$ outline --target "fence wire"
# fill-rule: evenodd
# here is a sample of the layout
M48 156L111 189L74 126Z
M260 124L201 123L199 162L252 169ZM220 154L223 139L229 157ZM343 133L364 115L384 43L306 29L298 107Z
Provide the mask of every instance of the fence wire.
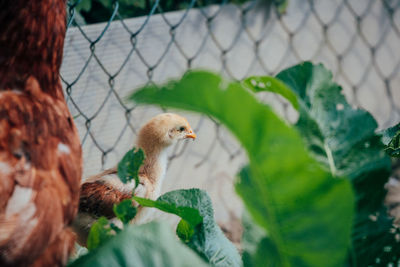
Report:
M170 12L164 11L162 3L157 0L145 2L152 3L146 16L134 18L123 18L119 1L114 1L106 22L89 25L84 24L77 11L81 3L70 1L68 7L69 17L63 64L61 76L68 102L80 132L84 152L85 175L93 174L101 169L114 165L133 144L137 131L146 119L163 110L146 107L139 107L125 101L125 97L140 85L163 82L170 78L179 76L189 69L201 68L214 70L234 80L241 80L250 75L273 75L284 68L305 60L324 63L333 73L335 81L342 85L348 101L356 106L365 108L373 114L381 127L387 127L400 120L400 1L376 0L291 0L283 12L267 5L268 1L237 3L226 1L207 6L200 0L186 1L183 9ZM238 168L246 159L236 141L215 121L189 114L189 120L200 138L193 143L180 143L171 152L167 183L164 190L194 186L208 189L216 203L217 219L230 222L232 214L240 204L234 197L231 182ZM290 117L293 112L284 100L266 93L263 99L275 107L282 115Z

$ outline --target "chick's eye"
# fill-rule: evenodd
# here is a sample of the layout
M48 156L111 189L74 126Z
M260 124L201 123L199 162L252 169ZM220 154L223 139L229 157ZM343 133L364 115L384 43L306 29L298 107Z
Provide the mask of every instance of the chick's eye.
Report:
M183 126L179 128L179 131L182 131L180 132L185 131L185 126L184 128Z

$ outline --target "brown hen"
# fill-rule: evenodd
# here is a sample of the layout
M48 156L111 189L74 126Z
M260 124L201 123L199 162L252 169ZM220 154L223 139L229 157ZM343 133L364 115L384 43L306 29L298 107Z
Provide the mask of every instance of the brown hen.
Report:
M67 228L77 213L82 166L81 148L77 131L65 102L59 77L66 26L66 6L63 0L16 0L12 1L0 1L0 184L0 266L65 266L74 244L74 234Z

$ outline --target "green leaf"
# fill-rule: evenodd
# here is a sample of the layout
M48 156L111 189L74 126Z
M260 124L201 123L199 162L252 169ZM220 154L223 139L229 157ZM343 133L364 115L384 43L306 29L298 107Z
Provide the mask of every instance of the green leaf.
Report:
M246 267L258 266L262 266L265 261L265 257L263 256L259 258L255 256L261 255L268 249L264 247L265 240L264 242L263 240L268 238L266 232L265 234L265 229L256 224L252 219L249 213L245 210L244 210L242 218L243 233L241 241L241 245L243 252L242 256L243 262Z
M373 212L380 207L385 193L383 186L386 182L390 171L390 159L385 155L380 138L376 133L377 124L373 117L365 110L355 109L350 106L341 92L342 88L332 81L332 74L321 65L314 65L308 61L280 72L277 77L287 84L297 96L300 106L300 116L296 126L305 139L310 149L319 161L329 168L333 175L348 177L354 185L358 202L358 208L366 208Z
M146 7L146 0L119 0L119 4L132 9L133 7L143 9Z
M163 201L160 198L156 201L149 199L142 198L133 196L135 197L131 197L142 206L147 207L152 207L156 208L165 212L174 214L184 219L189 223L194 226L195 226L201 223L203 219L200 215L197 209L186 206L177 206L176 204ZM185 190L179 190L177 191L173 191L168 193L175 194L179 194Z
M386 146L389 145L390 141L399 133L400 129L400 123L398 123L398 124L392 127L390 127L386 129L381 132L382 136L382 141Z
M191 224L187 221L183 219L181 219L177 226L176 233L177 231L177 234L182 241L186 243L190 242L191 239L195 232L195 229L192 224Z
M396 135L391 141L387 147L386 146L385 150L391 157L400 157L400 130Z
M290 177L290 172L296 181L288 182L278 181L271 183L255 176L248 167L243 169L240 174L240 182L236 187L238 192L242 197L249 211L257 223L268 230L269 238L264 238L261 246L270 248L280 253L273 253L268 249L270 262L267 266L337 266L343 263L350 240L353 210L351 188L344 180L335 180L309 158L302 158L300 151L295 154L299 163L294 162L283 165L288 167L286 171L281 171L283 178ZM271 168L279 168L279 158L269 158ZM259 261L267 251L258 251L253 257L255 262ZM337 240L339 235L347 237ZM331 258L329 262L323 263L327 258ZM274 204L267 204L273 201ZM273 221L276 225L271 225ZM286 251L289 255L282 252ZM274 199L270 198L272 194Z
M380 211L379 219L385 220L386 212L382 212L383 199L386 193L384 186L388 179L390 172L390 159L384 152L384 148L380 136L376 134L377 123L371 115L366 111L354 108L349 105L342 93L342 88L332 81L332 74L321 65L313 65L310 61L290 68L279 73L277 77L287 84L297 96L300 107L299 114L300 116L296 126L305 139L310 149L319 161L323 163L332 174L347 177L351 180L356 193L357 209L353 232L353 257L351 261L353 265L362 266L367 266L375 263L377 257L383 253L383 247L387 245L395 246L393 237L387 238L390 229L384 229L380 227L376 227L376 223L370 220L370 216Z
M272 241L272 240L267 237L262 237L257 245L256 249L253 255L246 251L243 252L243 258L244 266L248 267L269 266L282 266L282 260L278 257L279 253L278 249ZM296 264L292 266L297 266Z
M215 266L241 266L241 259L236 249L233 245L224 235L215 221L212 206L211 200L205 191L198 189L190 189L186 190L178 190L169 192L161 196L155 201L134 197L134 198L140 205L148 207L155 207L163 211L175 214L181 217L182 219L177 228L177 235L190 247L204 258L210 263Z
M111 0L96 0L103 5L105 7L107 7L111 12L113 9L113 1Z
M398 124L385 130L383 133L382 140L383 142L386 146L385 151L392 157L400 157L400 123L398 123Z
M76 12L81 12L82 10L87 12L91 9L92 5L92 0L82 0L75 8Z
M136 226L128 226L113 238L107 241L101 246L75 261L69 266L90 267L94 266L99 267L120 266L151 267L190 266L208 266L194 252L184 246L181 242L177 241L176 237L171 231L169 226L159 223L153 222L148 224Z
M135 188L138 186L139 182L139 170L145 158L145 157L144 153L142 149L139 149L133 148L126 153L121 161L119 162L118 167L118 175L122 182L125 183L130 182L133 178L135 181Z
M329 167L333 174L348 177L354 180L363 173L367 173L375 169L383 169L386 174L390 166L390 161L382 151L383 146L375 132L377 124L373 117L365 110L355 109L350 106L341 92L342 88L332 81L332 74L321 65L314 65L308 61L283 71L276 76L287 84L297 95L300 106L300 118L296 125L308 144L319 160ZM382 200L383 195L380 191L377 197ZM379 183L383 184L385 179L381 179ZM375 188L370 193L374 194Z
M277 10L279 14L283 14L287 12L286 11L288 6L289 0L273 0L274 4L275 5Z
M92 250L98 247L108 240L113 236L113 234L112 230L109 225L109 221L104 217L100 217L92 226L90 230L87 242L87 246L88 250Z
M252 76L247 78L243 81L243 85L251 90L255 92L259 92L264 91L280 94L290 102L297 111L299 108L297 97L292 91L292 90L285 85L282 81L273 77L265 76Z
M398 266L400 258L400 248L399 244L400 240L400 228L393 223L393 218L387 216L387 208L381 205L380 209L363 220L356 220L353 232L353 251L349 252L351 253L349 261L351 266Z
M140 89L131 96L132 100L141 103L150 103L168 107L179 108L203 113L215 118L225 125L238 139L247 152L250 160L250 169L241 172L242 178L236 187L255 221L269 233L270 241L264 248L274 248L275 253L268 251L261 251L272 258L265 258L265 265L291 266L340 266L346 257L348 245L350 244L350 232L352 223L353 203L352 191L348 181L341 179L332 179L330 173L323 170L308 153L298 132L290 127L272 112L271 108L259 103L255 97L237 83L227 83L215 74L200 71L187 73L180 81L172 81L162 87L150 86Z
M129 223L135 216L137 212L137 208L132 205L132 200L130 199L125 199L118 204L114 204L113 209L114 213L118 219L119 219L125 224Z

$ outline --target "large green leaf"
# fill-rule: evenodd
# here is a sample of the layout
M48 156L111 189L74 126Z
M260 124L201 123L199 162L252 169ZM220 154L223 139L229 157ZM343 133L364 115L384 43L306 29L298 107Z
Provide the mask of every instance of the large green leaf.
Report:
M70 266L90 267L94 266L98 267L123 266L147 267L150 266L154 267L161 266L165 267L176 266L208 266L194 252L187 248L180 242L176 238L169 226L162 224L153 222L148 224L137 226L128 226L114 237L105 242L103 245L74 261Z
M298 111L299 107L296 94L289 88L280 80L276 78L267 76L251 76L242 82L245 87L255 92L265 91L279 94L288 100L293 106Z
M388 259L389 254L393 255L400 252L395 237L390 221L382 205L385 194L384 185L387 181L390 171L390 158L385 155L381 137L376 134L377 123L368 112L350 106L341 92L342 88L332 81L332 74L321 65L316 65L306 62L283 71L276 76L289 86L297 96L300 107L299 114L299 119L296 125L311 150L319 161L325 164L332 174L348 177L352 181L357 201L357 211L353 236L353 244L354 250L351 261L353 265L366 266L376 263L378 257L381 264L383 258ZM383 250L387 246L393 247L390 253ZM376 227L379 222L380 227Z
M349 177L355 186L359 203L358 208L362 207L374 210L380 207L385 193L382 186L387 180L390 167L390 160L384 153L380 137L375 133L377 124L373 117L365 110L355 109L350 106L341 92L341 87L332 81L332 74L321 65L314 65L308 61L278 73L277 78L283 81L295 94L297 100L293 100L293 95L289 94L281 84L273 84L269 87L264 86L260 87L258 81L265 83L274 79L267 76L246 78L246 86L255 91L267 91L276 92L285 97L296 109L300 104L300 116L296 126L305 139L309 147L319 161L325 164L330 170L333 175Z
M365 110L355 109L349 105L341 92L342 88L332 81L332 74L321 65L316 65L306 62L283 71L276 76L285 83L297 94L300 105L300 117L297 123L298 128L307 141L311 150L318 156L319 160L325 163L330 169L334 175L346 176L353 181L359 202L358 208L375 209L379 207L385 194L383 186L387 179L390 169L390 160L385 154L379 136L375 134L377 124L373 117Z
M254 175L250 168L244 168L239 175L241 179L237 189L257 223L265 227L268 231L268 238L264 238L259 246L266 248L258 251L253 257L257 267L261 265L264 256L268 252L269 266L337 266L343 263L350 240L353 201L349 185L342 180L333 180L331 176L321 169L318 165L307 159L301 159L298 151L290 164L289 170L286 175L292 174L294 181L288 182L278 181L274 183L259 179L254 179ZM287 252L290 256L290 260L285 260L282 253L273 253L281 250ZM279 158L274 164L270 158L270 168L278 168ZM275 207L271 208L272 204L265 205L273 201ZM346 238L337 239L341 235L346 235ZM271 220L275 220L275 225L271 225ZM270 195L274 195L274 199L272 201ZM325 261L329 258L329 262Z
M140 205L148 207L154 207L167 212L175 214L181 217L182 219L177 228L177 233L186 244L198 253L214 266L241 266L241 259L237 250L229 240L224 235L215 221L213 211L211 199L205 191L198 189L189 189L187 190L179 190L168 192L157 199L157 201L135 197L134 198Z
M345 179L332 179L329 172L324 171L308 153L299 134L273 113L270 108L261 104L246 90L237 83L227 83L217 75L206 72L192 72L187 74L179 81L172 81L161 87L151 86L140 89L132 95L131 99L141 103L148 103L200 112L212 116L228 127L247 151L251 167L243 170L237 188L255 221L269 232L269 241L256 256L265 258L265 266L337 266L343 263L350 240L350 233L353 209L353 199L351 187Z

